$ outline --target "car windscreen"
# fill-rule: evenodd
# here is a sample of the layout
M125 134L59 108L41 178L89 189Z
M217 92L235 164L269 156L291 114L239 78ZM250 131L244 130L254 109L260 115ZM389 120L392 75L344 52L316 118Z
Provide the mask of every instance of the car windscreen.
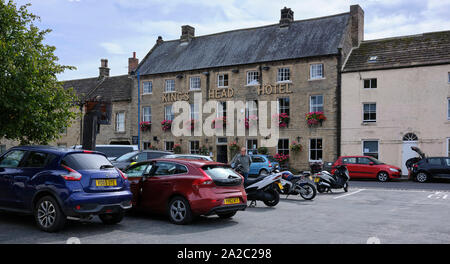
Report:
M213 180L228 179L230 175L231 176L236 177L240 177L236 172L229 167L228 166L220 165L207 165L202 167L203 171L205 171L209 177L210 176Z
M114 167L109 160L104 156L99 154L89 153L72 153L74 154L69 154L62 159L61 164L69 167L75 170L88 170L101 169L102 167L111 168Z
M115 161L121 162L122 161L127 161L132 157L137 154L135 153L137 152L129 152L131 153L127 153L117 158Z
M124 154L134 151L133 147L113 147L105 146L103 147L96 147L96 151L104 153L107 157L119 157L123 155Z

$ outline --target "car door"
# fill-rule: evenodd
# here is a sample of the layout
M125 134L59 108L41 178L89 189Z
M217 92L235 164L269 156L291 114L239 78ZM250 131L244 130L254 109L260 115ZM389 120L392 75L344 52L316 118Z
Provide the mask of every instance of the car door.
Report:
M258 156L251 156L251 160L252 162L250 166L249 174L254 175L258 175L260 170L264 167L264 162L266 161L262 158Z
M442 177L444 173L444 169L443 162L442 158L428 158L427 161L428 172L434 177Z
M373 163L369 158L365 157L359 157L358 160L358 170L359 178L376 178L379 169L376 164Z
M162 162L158 161L152 164L152 168L148 176L143 179L142 187L141 206L146 209L151 211L160 212L165 212L167 204L167 200L173 192L172 188L173 184L170 177L172 175L176 172L176 163L168 162Z
M148 163L144 163L140 164L136 164L129 167L125 172L127 174L129 182L130 182L130 189L133 195L133 197L132 202L133 206L140 206L140 198L142 194L141 191L142 182L141 182L144 174L149 172L150 168L151 170L151 165Z
M352 178L356 178L360 177L360 173L359 175L358 170L357 158L355 157L346 157L342 158L342 164L346 166L349 172L349 176Z
M13 150L3 155L0 159L0 207L16 208L15 200L16 201L14 190L13 188L14 184L14 178L22 174L22 170L20 166L23 159L27 151L19 150Z
M450 178L450 158L446 158L442 159L444 160L444 171L445 169L443 177Z

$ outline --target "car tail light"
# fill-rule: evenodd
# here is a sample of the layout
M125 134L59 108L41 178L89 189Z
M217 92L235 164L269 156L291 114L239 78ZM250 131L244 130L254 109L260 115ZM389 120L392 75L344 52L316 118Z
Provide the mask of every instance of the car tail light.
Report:
M123 179L125 180L129 177L126 176L128 175L124 173L119 169L117 169Z
M61 177L68 181L80 181L82 176L81 174L69 167L64 165L60 165L70 173L66 174L62 174Z
M94 153L92 151L84 150L83 153L88 153L89 154Z
M271 161L270 163L269 161L268 167L272 167Z
M201 169L199 170L202 172L203 176L202 178L194 180L193 185L199 187L197 186L204 185L209 185L213 184L213 180L206 174L206 172Z

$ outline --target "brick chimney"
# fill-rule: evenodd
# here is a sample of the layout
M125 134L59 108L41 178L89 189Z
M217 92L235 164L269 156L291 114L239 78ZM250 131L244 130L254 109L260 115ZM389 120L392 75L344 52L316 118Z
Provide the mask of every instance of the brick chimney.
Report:
M362 8L358 5L352 5L350 6L351 26L351 34L352 46L354 47L358 47L360 43L364 40L364 12Z
M164 42L162 36L158 36L158 38L156 42L158 44L162 44L160 43Z
M189 42L191 39L195 37L195 28L191 26L187 25L183 25L182 28L182 34L180 38L181 41L184 42Z
M294 12L289 8L285 7L282 9L281 10L280 27L285 27L290 25L294 20Z
M108 67L108 60L106 59L101 59L101 66L99 68L99 77L109 77L110 69Z
M136 58L136 52L133 52L133 57L129 58L128 61L128 74L130 74L136 70L138 66L139 62L139 59Z

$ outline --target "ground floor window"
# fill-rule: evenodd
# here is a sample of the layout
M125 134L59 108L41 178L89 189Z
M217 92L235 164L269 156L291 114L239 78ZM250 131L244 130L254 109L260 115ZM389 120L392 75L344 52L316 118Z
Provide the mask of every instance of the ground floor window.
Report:
M191 141L189 142L190 148L190 153L193 154L200 154L200 145L199 141Z
M249 155L253 154L257 154L257 147L258 149L257 139L250 139L248 140L247 141L247 151Z
M363 142L363 155L366 156L371 156L377 159L379 158L379 144L378 140L366 140L364 141Z
M289 155L289 139L279 139L278 143L277 152L278 154Z
M310 161L321 161L323 157L323 150L322 139L320 138L312 138L311 140L310 138L309 151L309 157Z
M172 141L166 141L165 144L165 150L168 151L173 151L174 147L174 142Z
M144 150L146 150L150 148L151 144L151 142L143 142L143 146Z
M116 132L125 132L125 113L123 112L118 112L120 113L116 113L116 125L115 123Z

